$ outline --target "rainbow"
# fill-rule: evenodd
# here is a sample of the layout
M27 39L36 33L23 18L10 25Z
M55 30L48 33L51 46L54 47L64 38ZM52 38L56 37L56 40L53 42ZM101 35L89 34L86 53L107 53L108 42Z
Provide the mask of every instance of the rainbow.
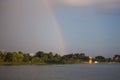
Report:
M56 16L52 6L50 2L48 1L50 0L41 0L45 2L43 2L49 13L50 17L52 21L53 27L54 25L55 31L56 33L59 38L58 41L59 39L58 43L59 41L59 46L60 46L58 51L60 52L60 56L61 55L67 54L67 51L65 43L64 38L62 34L62 32L60 24L59 24Z

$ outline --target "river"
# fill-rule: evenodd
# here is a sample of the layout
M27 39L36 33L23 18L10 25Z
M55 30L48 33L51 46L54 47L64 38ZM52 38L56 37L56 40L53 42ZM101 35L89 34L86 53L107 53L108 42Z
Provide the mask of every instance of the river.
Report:
M12 66L0 66L0 80L120 80L120 64L91 64L93 65L85 64L75 64L71 65L28 65Z

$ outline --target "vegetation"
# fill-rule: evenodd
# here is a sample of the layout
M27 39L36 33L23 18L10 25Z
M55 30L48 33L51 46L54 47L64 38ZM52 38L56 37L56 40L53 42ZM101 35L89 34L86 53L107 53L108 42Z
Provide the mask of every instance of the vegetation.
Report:
M84 63L88 63L89 59L89 56L86 56L85 53L77 53L64 55L62 56L58 54L53 54L52 52L46 53L42 51L40 51L36 52L34 56L32 56L29 54L24 54L24 53L20 51L18 52L0 52L0 64L10 65L13 64L75 64ZM120 55L115 55L111 58L106 58L102 56L97 56L93 58L93 61L97 61L101 63L106 62L115 62L120 63Z

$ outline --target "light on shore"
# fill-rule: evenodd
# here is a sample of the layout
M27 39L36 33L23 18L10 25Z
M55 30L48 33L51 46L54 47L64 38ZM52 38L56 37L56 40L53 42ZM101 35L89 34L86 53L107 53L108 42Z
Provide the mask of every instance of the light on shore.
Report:
M93 57L89 57L89 64L92 64L93 63L92 58Z

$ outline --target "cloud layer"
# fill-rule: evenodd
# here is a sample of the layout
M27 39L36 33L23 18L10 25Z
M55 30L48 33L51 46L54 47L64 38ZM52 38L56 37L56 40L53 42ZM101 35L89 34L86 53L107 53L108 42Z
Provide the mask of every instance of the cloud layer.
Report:
M120 8L120 0L51 0L54 6L61 6L74 7L86 7L95 6L100 7L113 8Z

